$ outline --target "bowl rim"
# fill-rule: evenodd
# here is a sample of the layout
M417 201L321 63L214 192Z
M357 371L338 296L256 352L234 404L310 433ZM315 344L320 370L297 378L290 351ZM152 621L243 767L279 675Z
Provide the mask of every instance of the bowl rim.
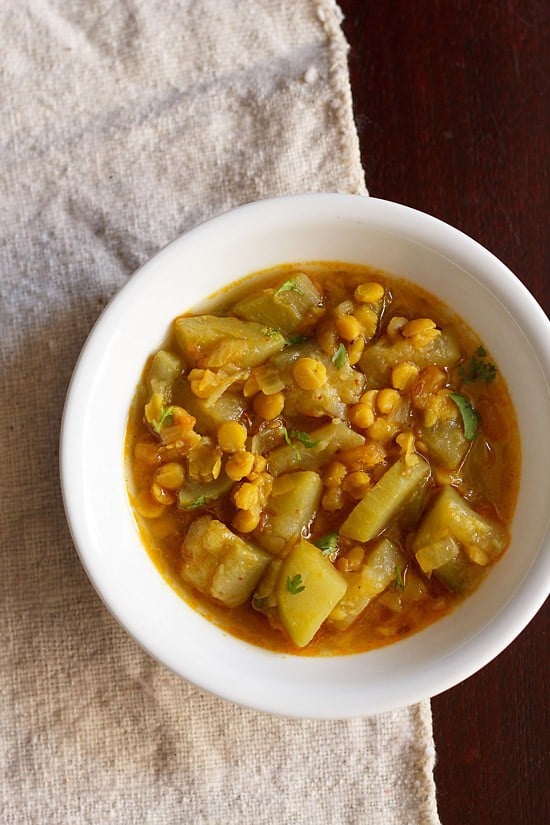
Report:
M358 712L356 706L337 711L318 709L310 715L304 707L297 711L291 698L276 702L248 695L243 699L243 690L229 683L220 686L216 678L197 678L191 669L177 667L149 643L128 620L128 613L110 600L106 583L100 580L93 553L70 481L75 471L76 415L83 402L82 375L92 369L93 350L135 290L139 289L153 262L157 265L179 245L200 242L203 236L230 226L232 222L246 222L250 215L262 216L266 220L284 210L310 210L313 202L328 214L354 216L363 223L368 213L374 220L385 222L391 230L409 233L467 270L484 269L483 282L514 315L534 352L548 385L550 381L550 322L542 309L524 285L498 258L469 236L437 218L407 206L378 198L334 193L312 193L271 198L239 206L213 218L182 234L167 244L136 270L103 310L90 332L76 362L68 388L61 421L59 462L62 498L73 543L94 588L110 612L131 636L153 657L177 674L198 687L236 704L277 715L304 718L348 718L389 710L426 699L452 687L475 673L503 651L522 631L538 611L550 593L550 546L547 523L545 536L531 567L509 603L472 639L467 642L452 665L442 661L433 673L430 668L403 691L401 701L390 700L371 711L366 707Z

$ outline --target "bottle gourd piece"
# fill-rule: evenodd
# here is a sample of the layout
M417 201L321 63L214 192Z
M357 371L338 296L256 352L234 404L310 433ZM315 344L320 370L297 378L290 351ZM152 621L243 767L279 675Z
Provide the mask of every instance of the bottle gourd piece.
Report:
M418 461L412 466L408 466L404 458L398 459L373 487L369 489L363 498L340 527L340 535L362 542L367 542L378 536L398 513L405 503L409 500L430 474L430 468L426 461L418 456Z
M305 647L312 639L347 589L346 581L327 558L323 557L319 549L307 541L301 540L284 559L280 572L276 590L279 618L294 644L298 647Z

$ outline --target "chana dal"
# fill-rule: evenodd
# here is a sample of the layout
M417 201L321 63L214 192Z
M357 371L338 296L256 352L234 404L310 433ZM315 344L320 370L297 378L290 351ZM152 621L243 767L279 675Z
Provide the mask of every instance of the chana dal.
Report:
M418 287L374 269L345 264L321 263L278 267L245 280L220 296L213 312L180 315L174 321L164 346L148 359L131 408L126 435L128 489L143 541L157 568L189 604L229 632L252 643L275 650L313 655L336 655L369 650L412 634L448 613L473 590L506 549L519 481L520 447L514 411L502 376L480 339L452 310Z

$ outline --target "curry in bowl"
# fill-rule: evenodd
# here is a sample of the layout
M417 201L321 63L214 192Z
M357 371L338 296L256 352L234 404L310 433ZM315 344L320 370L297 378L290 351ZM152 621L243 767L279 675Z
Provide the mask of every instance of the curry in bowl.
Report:
M520 447L514 411L503 379L482 342L462 319L420 287L370 268L344 264L285 265L250 278L220 295L214 311L177 316L163 347L149 358L132 404L126 434L128 489L143 541L157 568L186 601L226 631L255 644L278 651L316 655L348 654L372 649L416 632L444 615L471 592L506 549L519 481Z

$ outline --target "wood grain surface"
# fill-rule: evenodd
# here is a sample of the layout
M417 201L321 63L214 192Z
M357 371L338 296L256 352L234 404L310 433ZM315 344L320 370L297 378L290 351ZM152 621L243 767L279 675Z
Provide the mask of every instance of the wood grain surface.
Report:
M533 0L415 0L376 2L372 0L339 0L345 16L344 30L351 47L349 58L355 115L370 195L398 201L434 215L458 227L490 249L515 272L548 313L550 309L550 279L548 229L548 176L550 4ZM548 603L515 642L481 672L432 700L437 757L436 776L439 809L443 825L543 825L550 824L548 642L550 610Z

